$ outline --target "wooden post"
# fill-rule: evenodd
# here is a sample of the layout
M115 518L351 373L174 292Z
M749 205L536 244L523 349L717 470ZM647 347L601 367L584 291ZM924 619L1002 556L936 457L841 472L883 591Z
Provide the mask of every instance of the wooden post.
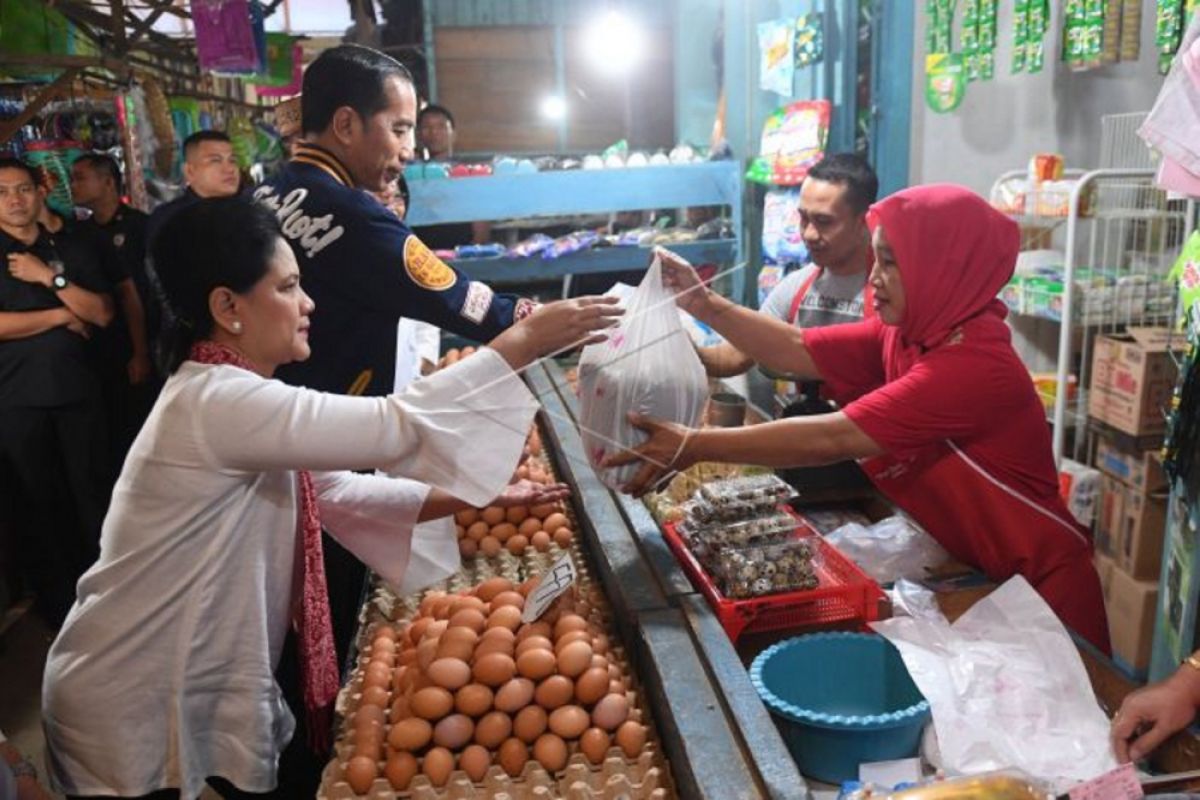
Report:
M124 0L110 0L111 18L111 32L113 37L114 49L118 55L122 55L127 51L124 5Z

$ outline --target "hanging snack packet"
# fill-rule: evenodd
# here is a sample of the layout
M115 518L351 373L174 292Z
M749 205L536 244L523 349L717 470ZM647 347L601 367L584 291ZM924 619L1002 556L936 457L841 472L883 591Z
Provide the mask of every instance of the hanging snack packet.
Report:
M759 50L761 55L759 85L762 90L771 91L786 97L792 96L795 65L793 47L795 31L795 21L791 19L780 19L763 22L758 25Z

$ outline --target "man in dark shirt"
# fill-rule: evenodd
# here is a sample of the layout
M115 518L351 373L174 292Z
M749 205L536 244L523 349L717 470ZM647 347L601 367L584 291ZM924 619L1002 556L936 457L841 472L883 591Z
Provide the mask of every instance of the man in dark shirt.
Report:
M76 158L71 167L71 191L74 204L92 211L90 220L67 226L92 237L116 268L107 277L115 291L120 319L99 336L105 398L108 414L113 477L118 474L127 452L151 408L161 383L153 366L150 345L159 328L158 304L152 291L145 264L145 238L147 215L121 202L121 170L114 159L101 153L89 153Z
M151 253L154 236L163 224L171 215L203 198L234 196L240 188L240 174L231 141L224 132L213 130L203 130L190 135L183 143L184 160L183 171L186 187L180 196L154 209L148 221L146 233L146 250Z
M0 159L0 296L0 456L12 481L18 514L15 549L31 577L41 611L54 625L59 623L74 600L75 581L97 556L100 528L107 505L105 436L98 381L86 339L92 326L106 327L113 318L113 304L94 250L71 237L56 237L37 224L42 201L33 169L15 159Z

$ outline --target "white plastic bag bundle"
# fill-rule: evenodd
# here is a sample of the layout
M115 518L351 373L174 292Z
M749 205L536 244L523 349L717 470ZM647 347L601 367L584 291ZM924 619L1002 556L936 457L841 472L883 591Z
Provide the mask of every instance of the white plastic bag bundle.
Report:
M912 520L902 515L894 515L868 526L852 522L842 526L825 536L826 540L861 567L872 578L883 585L905 578L912 580L924 579L931 568L937 567L950 558L942 546Z
M708 393L706 373L679 318L673 298L663 285L660 260L656 256L641 283L622 303L625 314L606 342L585 347L578 365L581 407L580 426L586 453L601 482L616 490L632 480L642 463L602 470L600 463L608 454L640 444L647 437L627 421L629 411L693 427L699 422Z

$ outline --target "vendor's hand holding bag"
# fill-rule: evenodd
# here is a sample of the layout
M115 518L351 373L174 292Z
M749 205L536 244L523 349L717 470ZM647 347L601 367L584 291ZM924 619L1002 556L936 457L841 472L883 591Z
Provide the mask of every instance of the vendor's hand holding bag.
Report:
M598 466L607 455L641 444L647 437L628 422L627 415L632 412L693 427L699 422L708 393L707 375L680 320L672 295L663 285L660 261L656 256L642 281L624 304L625 314L606 342L584 347L579 365L581 411L580 426L586 454L604 485L617 490L630 481L641 467L640 462L612 469Z

